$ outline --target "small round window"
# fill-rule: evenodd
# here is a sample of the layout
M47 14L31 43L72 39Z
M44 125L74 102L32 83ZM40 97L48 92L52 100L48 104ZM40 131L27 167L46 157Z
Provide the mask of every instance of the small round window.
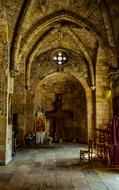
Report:
M53 55L53 60L55 64L56 62L56 64L61 66L67 63L68 58L67 54L63 51L60 50L56 51Z

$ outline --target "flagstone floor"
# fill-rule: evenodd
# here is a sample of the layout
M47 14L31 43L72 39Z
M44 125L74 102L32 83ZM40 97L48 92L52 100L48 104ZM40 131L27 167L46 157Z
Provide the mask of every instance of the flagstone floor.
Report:
M92 168L87 165L80 166L79 161L79 156L80 150L86 148L86 146L77 143L73 144L74 143L67 143L69 144L64 144L47 147L47 146L31 148L19 149L17 151L16 156L14 156L12 162L6 166L0 166L0 190L119 190L119 172L105 167L94 162Z

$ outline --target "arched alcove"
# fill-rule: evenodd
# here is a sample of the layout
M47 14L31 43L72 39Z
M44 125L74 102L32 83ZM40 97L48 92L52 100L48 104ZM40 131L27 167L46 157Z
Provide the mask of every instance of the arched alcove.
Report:
M61 94L62 96L62 101L63 105L62 110L67 114L67 110L68 110L73 113L73 117L67 115L63 123L64 131L64 140L68 141L72 141L75 140L78 142L87 142L88 135L87 120L87 102L86 97L85 90L82 85L77 79L72 76L68 74L60 73L54 73L41 80L37 87L34 98L34 113L35 113L39 110L46 112L54 113L55 115L54 107L55 95L57 94ZM53 135L53 127L55 127L53 121L53 117L50 117L50 124L49 128L51 136Z

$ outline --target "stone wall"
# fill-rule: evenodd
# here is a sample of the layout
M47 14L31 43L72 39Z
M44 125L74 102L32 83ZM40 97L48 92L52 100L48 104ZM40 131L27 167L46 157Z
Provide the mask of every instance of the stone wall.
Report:
M97 58L96 73L96 113L97 119L96 117L97 128L99 124L107 123L112 117L112 100L110 88L110 83L108 71L109 68L107 64L107 60L105 55L104 50L101 46L99 46Z

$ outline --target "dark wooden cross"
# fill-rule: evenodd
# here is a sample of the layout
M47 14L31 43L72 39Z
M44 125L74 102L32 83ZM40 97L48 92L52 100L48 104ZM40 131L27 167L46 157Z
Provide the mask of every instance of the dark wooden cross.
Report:
M69 110L62 110L62 105L63 107L62 100L62 94L56 94L55 100L54 103L54 110L52 111L47 111L46 113L46 117L49 118L53 118L54 122L54 139L57 138L58 140L63 139L64 133L64 120L68 118L73 118L73 112Z

